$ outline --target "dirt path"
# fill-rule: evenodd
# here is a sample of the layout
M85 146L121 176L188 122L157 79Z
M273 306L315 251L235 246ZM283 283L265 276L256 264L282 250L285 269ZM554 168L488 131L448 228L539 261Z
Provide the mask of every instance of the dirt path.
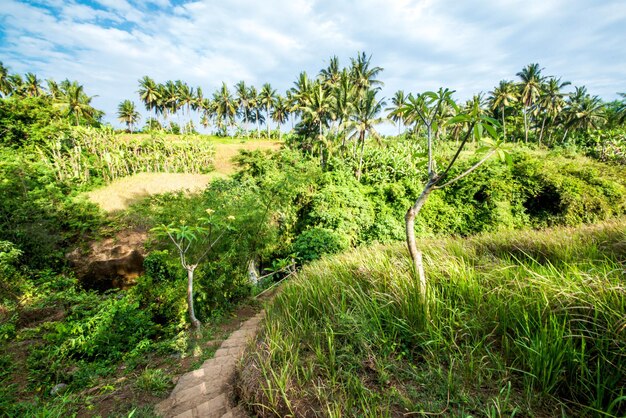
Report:
M204 417L209 418L248 418L246 412L239 406L232 406L233 386L235 378L236 364L241 357L247 344L256 334L264 314L263 311L244 322L238 330L232 333L228 339L223 342L213 358L206 361L200 369L182 375L169 398L158 404L155 409L157 413L167 418L173 417L184 418Z

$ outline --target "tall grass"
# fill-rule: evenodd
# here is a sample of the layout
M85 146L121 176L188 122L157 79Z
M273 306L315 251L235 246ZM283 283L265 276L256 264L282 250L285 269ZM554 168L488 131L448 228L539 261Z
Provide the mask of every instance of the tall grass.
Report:
M51 141L41 150L59 180L64 181L69 180L79 184L89 183L94 178L102 178L105 183L140 172L170 172L205 173L212 170L214 159L214 149L211 143L193 135L184 136L181 140L174 140L156 132L148 139L123 138L115 134L111 129L102 128L98 129L77 127L72 132L70 138L62 138Z
M423 242L430 286L427 306L422 306L405 248L400 244L358 250L304 267L297 280L290 283L267 309L267 318L255 350L250 350L242 374L242 394L260 416L399 416L437 413L452 416L623 416L626 412L626 219L594 226L537 231L521 231L462 238Z

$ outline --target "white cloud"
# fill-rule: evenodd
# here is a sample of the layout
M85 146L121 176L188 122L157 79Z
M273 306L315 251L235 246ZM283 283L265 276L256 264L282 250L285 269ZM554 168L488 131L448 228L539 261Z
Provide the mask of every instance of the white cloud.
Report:
M258 86L267 81L280 90L289 89L299 72L305 70L313 77L326 64L330 56L337 54L345 65L358 50L373 54L372 64L386 68L380 77L386 84L384 92L389 98L395 90L416 91L447 86L458 91L457 98L467 98L479 91L488 92L501 79L515 79L515 73L528 63L539 62L548 74L560 76L578 85L586 84L593 93L612 100L616 91L623 91L626 68L626 8L620 0L607 0L599 4L586 0L477 0L458 2L447 0L369 0L342 2L327 0L275 0L264 2L241 0L222 2L201 0L174 5L167 0L98 0L95 7L92 3L49 1L46 8L12 0L5 0L0 14L0 60L17 72L33 71L44 77L79 79L89 94L99 95L93 102L107 112L109 121L114 122L117 103L128 98L136 100L137 80L146 74L160 81L180 79L201 87L208 96L224 81L231 85L241 79Z

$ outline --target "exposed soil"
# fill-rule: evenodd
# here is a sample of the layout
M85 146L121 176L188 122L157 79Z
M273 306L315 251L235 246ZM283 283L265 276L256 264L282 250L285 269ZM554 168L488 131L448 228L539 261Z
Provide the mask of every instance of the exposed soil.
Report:
M86 197L91 201L97 204L106 212L114 212L124 210L131 204L149 196L168 192L185 191L192 193L198 192L204 189L210 181L216 178L223 178L237 171L237 165L231 160L242 150L278 150L281 146L281 142L253 140L255 141L224 143L215 142L215 151L214 172L207 174L173 173L142 173L116 180L105 186L86 193Z
M143 231L124 230L119 232L113 237L98 241L90 242L88 250L78 248L66 255L77 276L86 288L105 290L115 287L120 288L126 288L135 284L135 279L143 273L143 263L146 253L144 243L147 239L147 233Z

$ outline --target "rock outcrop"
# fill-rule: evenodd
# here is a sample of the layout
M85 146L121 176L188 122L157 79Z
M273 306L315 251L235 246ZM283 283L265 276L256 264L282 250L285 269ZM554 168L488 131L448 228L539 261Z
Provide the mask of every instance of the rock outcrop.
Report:
M114 237L91 243L87 251L78 248L66 255L77 276L85 287L100 290L104 290L112 288L126 288L134 284L135 279L143 273L143 263L146 253L144 246L147 236L146 232L124 231Z

